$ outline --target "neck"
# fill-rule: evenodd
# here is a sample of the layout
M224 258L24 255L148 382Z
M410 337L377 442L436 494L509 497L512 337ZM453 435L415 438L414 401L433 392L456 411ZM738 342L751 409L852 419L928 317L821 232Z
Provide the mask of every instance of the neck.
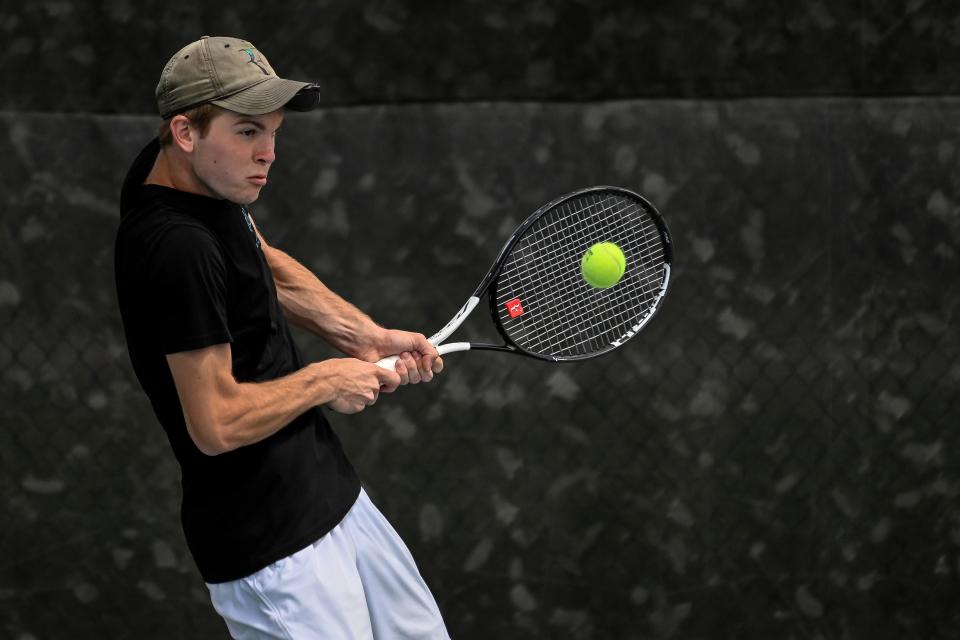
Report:
M175 153L168 148L164 147L160 151L151 170L143 183L167 187L194 194L210 197L215 197L206 189L193 172L190 166L185 162L175 157Z

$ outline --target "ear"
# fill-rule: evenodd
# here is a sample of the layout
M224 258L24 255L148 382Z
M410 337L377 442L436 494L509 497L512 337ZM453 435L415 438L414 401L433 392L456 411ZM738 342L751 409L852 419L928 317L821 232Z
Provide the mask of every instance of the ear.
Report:
M196 135L197 133L191 122L185 115L179 114L172 118L169 125L174 143L185 153L190 153L193 151Z

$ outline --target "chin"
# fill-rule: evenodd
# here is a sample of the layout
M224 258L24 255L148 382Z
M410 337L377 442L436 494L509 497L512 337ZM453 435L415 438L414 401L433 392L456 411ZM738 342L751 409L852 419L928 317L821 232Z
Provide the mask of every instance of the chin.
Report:
M248 205L254 203L259 197L259 191L253 194L248 194L240 195L234 202L240 205Z

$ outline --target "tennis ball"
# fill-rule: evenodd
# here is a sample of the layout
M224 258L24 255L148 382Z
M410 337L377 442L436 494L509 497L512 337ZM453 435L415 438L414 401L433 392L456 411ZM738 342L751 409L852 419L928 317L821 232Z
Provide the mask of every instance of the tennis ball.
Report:
M626 262L624 254L620 247L610 241L593 244L584 254L581 261L581 269L582 275L586 282L596 288L605 289L616 285L622 277L626 268Z

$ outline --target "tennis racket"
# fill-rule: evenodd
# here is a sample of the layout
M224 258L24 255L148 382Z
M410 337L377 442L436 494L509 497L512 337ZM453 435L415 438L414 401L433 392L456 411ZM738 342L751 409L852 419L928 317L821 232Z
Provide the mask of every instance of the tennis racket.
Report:
M542 206L517 228L466 303L441 330L428 339L442 354L471 350L490 350L522 355L554 362L582 360L603 355L625 344L651 320L668 290L673 255L671 236L662 216L651 203L636 193L619 187L599 186L572 192ZM581 271L581 260L589 248L600 242L613 242L623 251L625 262L622 278L609 288L596 288L585 281ZM498 344L466 342L444 343L478 305L484 294L488 295L491 317L504 343ZM389 356L376 364L393 371L398 356Z

